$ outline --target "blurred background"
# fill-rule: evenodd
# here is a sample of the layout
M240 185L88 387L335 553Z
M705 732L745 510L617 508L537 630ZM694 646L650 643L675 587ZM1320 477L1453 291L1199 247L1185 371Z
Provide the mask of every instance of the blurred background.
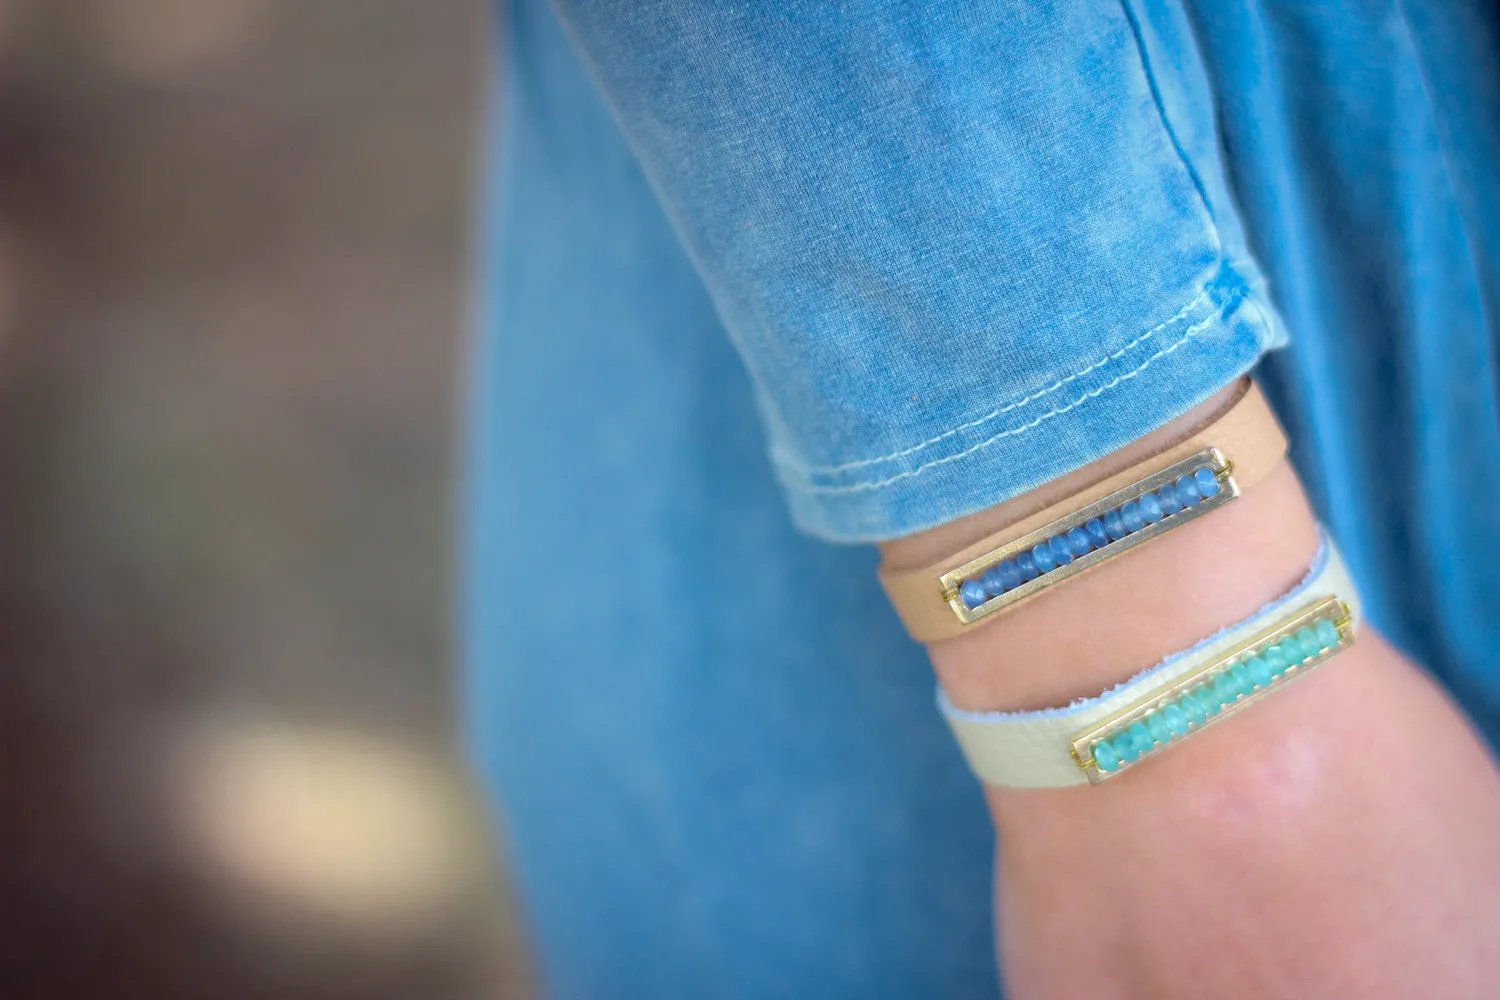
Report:
M488 73L489 12L476 0L0 0L0 807L0 996L8 998L527 997L523 952L482 805L461 764L449 630L453 602L455 478L481 101Z

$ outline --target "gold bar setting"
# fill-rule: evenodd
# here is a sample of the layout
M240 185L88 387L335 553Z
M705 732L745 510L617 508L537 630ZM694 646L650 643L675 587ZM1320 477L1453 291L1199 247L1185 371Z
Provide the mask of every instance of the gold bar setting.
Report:
M1273 627L1218 658L1146 694L1116 714L1077 736L1072 743L1072 757L1092 783L1099 783L1241 709L1306 674L1355 642L1352 616L1348 606L1332 594L1302 608Z

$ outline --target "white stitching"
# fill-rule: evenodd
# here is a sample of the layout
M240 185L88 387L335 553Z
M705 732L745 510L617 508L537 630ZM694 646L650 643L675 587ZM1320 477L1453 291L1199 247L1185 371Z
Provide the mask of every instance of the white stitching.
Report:
M1209 294L1210 288L1206 285L1186 305L1169 319L1144 332L1115 352L1033 394L999 408L978 418L952 428L929 439L889 454L830 466L807 465L778 451L772 455L776 463L805 474L831 474L902 458L922 450L947 438L973 428L1035 401L1119 358L1180 319L1200 304Z
M1228 308L1244 301L1243 296L1235 296L1211 316L1199 323L1189 327L1180 338L1143 360L1139 366L1088 392L1067 404L1043 414L1030 422L998 433L960 452L939 458L882 480L839 486L822 486L787 483L787 488L803 494L844 494L882 488L903 479L915 476L930 468L963 458L987 447L1003 438L1023 433L1054 417L1065 413L1138 375L1158 359L1174 351L1227 314Z

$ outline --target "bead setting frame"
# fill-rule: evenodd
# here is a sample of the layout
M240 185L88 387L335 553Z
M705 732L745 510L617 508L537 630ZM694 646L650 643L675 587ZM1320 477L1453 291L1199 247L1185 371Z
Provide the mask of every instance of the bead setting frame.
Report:
M1356 641L1350 605L1330 594L1306 606L1288 618L1164 687L1158 688L1075 738L1072 743L1071 756L1092 784L1098 784L1129 770L1148 758L1184 741L1189 737L1304 676ZM1146 750L1135 760L1121 763L1112 771L1102 770L1093 758L1091 748L1096 742L1118 736L1156 709L1173 701L1205 678L1238 662L1244 662L1321 620L1332 620L1339 636L1338 643L1288 667L1268 684L1240 697L1200 723L1192 723L1182 737Z
M1232 475L1233 467L1218 448L1204 449L1080 509L1055 520L1003 546L986 553L940 575L942 595L960 622L968 626L1086 571L1141 544L1238 498L1242 494ZM1095 549L970 609L958 592L963 582L1017 555L1103 515L1206 466L1212 470L1221 487L1217 494L1100 548Z

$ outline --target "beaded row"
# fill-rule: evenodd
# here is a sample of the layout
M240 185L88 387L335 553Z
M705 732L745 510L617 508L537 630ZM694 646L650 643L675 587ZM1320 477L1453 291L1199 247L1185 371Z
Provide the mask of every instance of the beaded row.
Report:
M1153 492L1148 492L1118 508L1038 544L1033 548L986 570L982 575L964 580L958 590L965 607L973 609L1096 549L1100 549L1218 494L1221 486L1213 470L1206 465Z
M1211 672L1192 688L1159 706L1114 738L1095 741L1090 748L1093 761L1102 772L1113 772L1158 747L1169 743L1196 729L1241 698L1270 686L1288 672L1321 653L1340 646L1340 634L1333 618L1324 618L1292 635L1226 667Z

